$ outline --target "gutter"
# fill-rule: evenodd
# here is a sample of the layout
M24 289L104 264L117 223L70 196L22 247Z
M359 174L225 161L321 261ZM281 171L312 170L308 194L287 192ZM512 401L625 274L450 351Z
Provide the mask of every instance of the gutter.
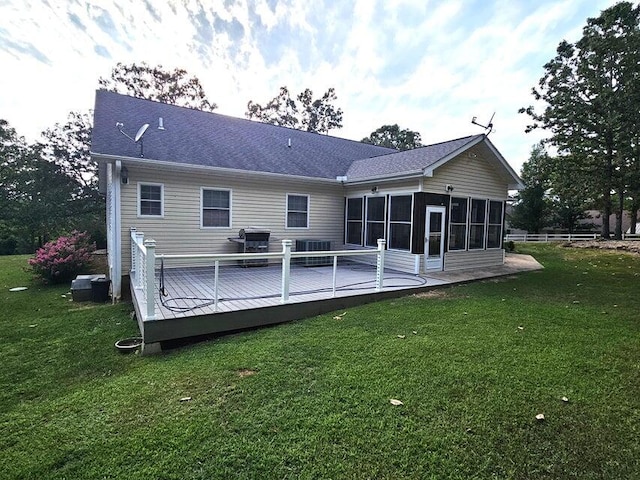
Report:
M259 176L262 178L266 176L283 179L294 179L316 183L336 185L336 179L332 178L312 177L269 172L263 172L211 166L188 164L166 161L143 158L113 155L90 152L89 154L99 162L112 163L119 161L125 161L130 164L146 167L164 167L176 170L193 171L220 172L236 175Z

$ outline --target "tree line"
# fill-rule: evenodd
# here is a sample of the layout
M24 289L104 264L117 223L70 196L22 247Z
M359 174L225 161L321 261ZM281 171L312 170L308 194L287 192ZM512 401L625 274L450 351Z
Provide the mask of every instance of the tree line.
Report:
M88 231L99 246L104 246L106 242L105 200L98 192L97 165L90 159L90 147L92 124L92 112L70 112L65 123L58 123L43 132L39 141L29 145L6 120L0 119L0 211L4 212L0 220L0 254L31 253L51 239L75 229ZM143 62L129 65L119 63L113 68L110 77L98 79L99 88L145 99L207 111L214 111L218 106L208 98L199 79L183 69L166 70L161 65L151 66ZM337 96L334 88L330 88L317 99L308 87L293 98L285 85L274 98L261 104L252 100L248 102L246 117L267 123L319 133L342 127L343 110L335 105ZM361 141L402 150L421 146L419 133L401 129L396 125L383 125Z
M564 40L558 45L556 56L544 65L544 72L532 94L539 105L519 109L533 120L526 130L543 129L550 133L544 144L535 146L528 162L524 165L522 175L526 187L518 196L511 222L513 226L535 232L544 227L555 225L570 231L576 228L586 209L601 210L603 221L601 233L603 238L622 238L622 219L625 211L629 213L634 234L640 206L640 73L640 7L628 2L621 2L601 12L600 17L587 19L581 38L575 44ZM616 218L614 232L610 231L609 218L612 213ZM547 146L557 151L553 156L548 153Z

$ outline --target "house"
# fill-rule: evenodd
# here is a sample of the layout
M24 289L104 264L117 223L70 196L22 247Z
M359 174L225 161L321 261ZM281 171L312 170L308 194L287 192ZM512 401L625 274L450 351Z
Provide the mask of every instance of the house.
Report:
M505 261L502 246L505 204L508 190L522 187L520 179L485 134L474 135L402 152L349 140L159 103L100 90L96 94L91 155L99 163L101 187L107 196L108 258L115 299L126 291L130 265L130 227L135 227L156 241L157 253L235 253L237 246L228 240L242 228L258 225L270 230L274 250L281 239L312 239L325 241L333 249L359 249L375 247L378 238L386 239L385 265L391 269L418 274L434 270L450 270L500 265Z

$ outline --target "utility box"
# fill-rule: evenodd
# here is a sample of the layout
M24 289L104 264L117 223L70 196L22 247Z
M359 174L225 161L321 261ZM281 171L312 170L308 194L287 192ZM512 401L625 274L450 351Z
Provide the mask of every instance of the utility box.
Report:
M299 252L324 251L331 251L331 242L324 240L304 239L302 240L296 240L296 251ZM298 263L306 267L315 266L328 266L333 264L333 257L329 256L324 256L320 257L300 257Z
M92 301L93 296L92 291L92 281L98 279L106 280L106 275L102 274L92 274L88 275L78 275L76 279L72 280L71 287L72 298L74 302L81 302Z

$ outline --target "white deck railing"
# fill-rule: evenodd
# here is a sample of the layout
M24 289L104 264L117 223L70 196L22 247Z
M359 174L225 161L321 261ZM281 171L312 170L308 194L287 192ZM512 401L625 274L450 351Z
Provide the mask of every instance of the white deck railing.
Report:
M155 318L155 241L151 239L145 240L143 232L137 232L135 227L130 228L131 242L131 264L130 279L133 287L136 293L140 293L143 303L146 307L143 313L144 320L151 320Z
M332 251L311 251L291 252L292 240L282 240L282 252L264 253L208 254L163 254L155 256L155 240L144 240L144 234L131 227L131 269L130 278L136 293L140 293L140 298L143 304L141 309L144 321L155 319L155 293L156 289L155 266L156 260L206 260L214 262L214 312L217 312L219 285L219 272L220 262L237 261L254 261L260 259L282 260L282 277L280 293L282 304L289 303L291 259L306 257L333 257L332 298L336 293L337 262L338 257L372 255L377 256L375 291L382 291L384 272L384 261L386 240L378 238L377 249L344 250Z
M505 237L505 241L523 242L542 242L565 241L580 241L595 240L601 237L599 234L528 234L507 234Z
M601 235L597 233L569 234L509 234L505 235L505 241L524 242L542 242L565 241L578 241L597 240L601 238ZM640 240L640 234L632 234L622 233L622 240Z

